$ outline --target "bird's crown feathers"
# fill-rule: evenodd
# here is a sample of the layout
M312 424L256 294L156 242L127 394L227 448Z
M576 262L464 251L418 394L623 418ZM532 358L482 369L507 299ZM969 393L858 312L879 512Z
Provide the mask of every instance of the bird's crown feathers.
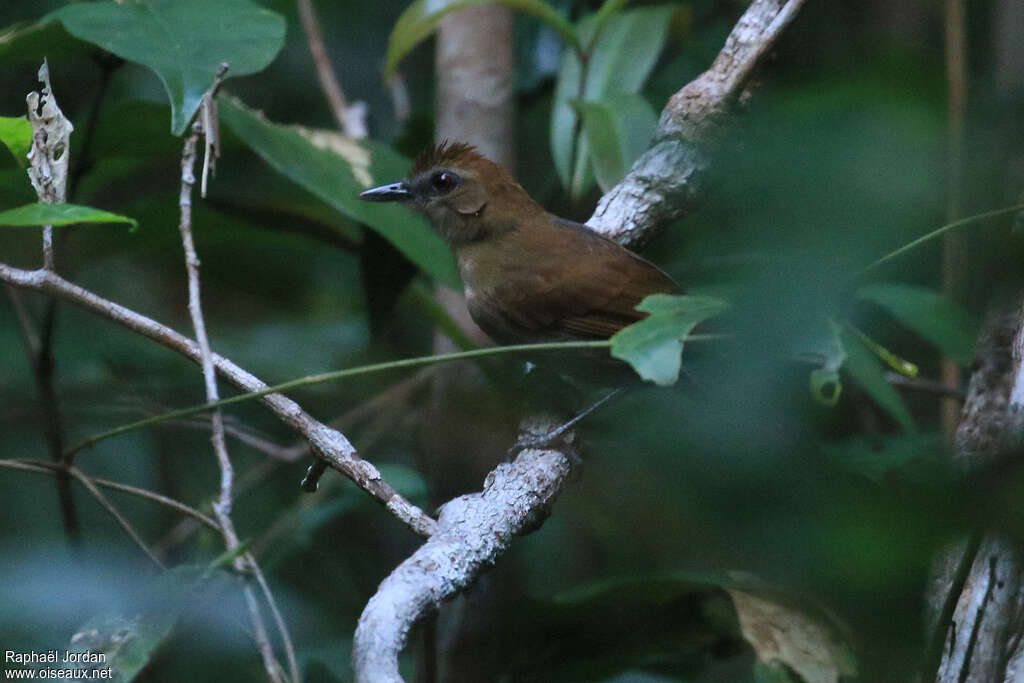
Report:
M444 140L439 144L422 152L415 160L411 172L412 176L438 166L451 165L466 165L470 166L486 160L472 145L460 142L451 142Z

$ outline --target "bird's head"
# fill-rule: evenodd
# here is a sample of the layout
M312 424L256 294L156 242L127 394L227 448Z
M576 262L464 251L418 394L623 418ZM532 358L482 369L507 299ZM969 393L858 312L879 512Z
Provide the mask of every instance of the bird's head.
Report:
M444 142L418 156L407 178L399 182L366 190L359 195L361 199L369 201L398 201L425 215L448 243L455 246L485 239L507 230L514 229L517 221L536 211L544 212L504 168L480 155L471 145Z

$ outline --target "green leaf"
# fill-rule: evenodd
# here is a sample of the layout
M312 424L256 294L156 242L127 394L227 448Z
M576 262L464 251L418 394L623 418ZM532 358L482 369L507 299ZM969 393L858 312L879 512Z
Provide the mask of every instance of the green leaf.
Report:
M260 72L271 62L284 44L285 24L283 17L246 0L130 0L125 2L73 3L57 10L46 17L59 19L71 34L124 58L144 65L155 71L168 93L172 110L172 134L181 135L197 110L203 95L211 86L223 62L229 65L228 77Z
M588 184L579 180L578 165L575 182L570 174L574 167L574 159L580 155L581 141L576 138L578 115L570 103L573 99L596 103L613 95L634 94L639 92L654 66L667 38L670 18L677 9L677 5L661 5L623 11L608 18L589 59L585 87L581 88L582 70L578 56L571 50L566 51L556 84L551 125L551 144L556 170L565 187L586 190ZM579 34L584 45L589 45L600 27L597 14L580 21Z
M908 432L913 432L917 429L911 416L898 393L886 380L875 353L865 342L860 334L848 328L844 328L841 333L841 342L848 356L844 367L857 384L861 386L866 392Z
M20 63L30 63L36 66L46 57L53 64L59 60L80 58L87 56L94 50L92 46L71 36L59 22L46 18L35 22L20 22L0 29L0 59L7 68Z
M686 337L697 324L724 311L729 306L724 300L705 296L679 296L663 294L647 296L636 308L640 311L649 312L650 316L619 331L611 339L611 355L629 363L642 378L663 386L672 384L677 380L681 364L682 339Z
M386 78L392 76L398 64L413 48L432 34L435 30L440 20L446 15L457 10L476 5L499 4L536 17L558 31L570 45L579 46L579 41L575 29L556 9L543 0L415 0L403 13L396 22L389 39L384 73Z
M944 451L945 437L937 432L927 433L905 433L888 436L873 435L869 437L855 436L838 442L822 444L823 453L845 468L876 483L881 483L892 473L902 470L906 474L913 465L932 464L939 466L949 462Z
M20 117L0 117L0 140L10 151L20 168L27 168L26 156L31 148L32 134L31 124L25 116Z
M89 207L71 204L34 203L0 212L0 226L22 227L47 225L60 226L81 223L129 223L133 228L137 227L137 220L128 217Z
M883 308L894 316L902 323L932 343L951 359L964 366L969 365L972 359L974 343L978 333L978 323L962 308L936 292L927 289L895 283L879 283L862 287L857 292L857 297L871 302Z
M604 193L620 181L632 164L647 147L657 124L657 115L648 102L640 95L615 95L597 102L583 102L576 105L583 117L583 129L589 151L592 156L595 178Z
M160 574L136 589L139 594L133 600L133 609L126 613L112 610L94 617L83 624L72 637L69 649L73 652L103 654L106 661L93 665L97 671L109 669L114 680L128 682L133 680L150 662L164 643L172 636L175 626L187 608L224 590L226 586L222 576L216 581L209 581L205 568L188 565L183 565Z
M365 223L384 237L434 279L457 288L459 281L449 248L426 222L402 207L392 204L363 202L357 198L361 191L376 184L394 182L403 177L409 163L389 147L372 141L355 141L331 131L320 131L272 123L236 99L220 97L221 120L273 168L352 219Z

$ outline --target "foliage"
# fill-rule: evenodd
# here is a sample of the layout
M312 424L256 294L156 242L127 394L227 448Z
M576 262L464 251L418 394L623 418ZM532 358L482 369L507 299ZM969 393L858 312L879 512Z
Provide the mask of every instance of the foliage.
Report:
M705 204L644 252L684 285L687 295L645 301L650 317L616 336L611 351L651 380L584 421L586 468L538 531L522 538L487 578L503 598L488 612L490 632L503 634L502 671L514 680L794 680L806 663L768 662L744 632L730 591L739 590L826 624L862 681L909 680L918 675L925 649L922 604L930 555L983 515L1019 541L1019 474L963 483L949 468L939 421L940 396L894 387L892 372L937 378L943 357L969 365L985 303L1003 283L1016 284L1022 249L1008 227L1014 194L997 192L1011 146L995 101L978 103L964 206L984 219L950 223L944 216L944 76L934 21L911 30L865 20L837 2L808 3L796 32L759 76L761 88L714 150ZM458 286L450 254L421 220L398 208L356 201L360 189L402 177L414 152L428 144L435 91L425 42L446 13L473 2L317 3L330 54L350 98L369 101L371 139L356 142L334 133L292 2L50 1L0 5L0 143L0 222L0 263L28 269L39 267L39 223L57 224L57 271L70 280L181 330L188 330L178 216L182 136L223 61L231 65L220 101L223 145L208 199L193 198L204 305L213 348L272 384L346 369L340 382L292 384L287 393L324 421L338 417L344 432L398 490L426 509L469 490L503 457L527 384L519 379L521 352L490 355L484 385L457 389L408 359L434 354L434 334L456 328L424 295L435 282ZM118 490L109 499L176 569L158 573L87 490L72 484L82 532L78 550L69 551L50 474L0 468L0 583L0 636L10 650L63 649L77 639L95 650L126 634L117 667L155 681L260 680L266 675L249 638L242 577L231 568L220 537L172 509ZM665 99L709 65L736 17L737 4L699 0L683 4L513 0L521 43L537 51L518 79L519 179L552 212L582 220L647 145ZM251 400L226 408L238 493L234 515L243 546L259 558L292 632L305 680L346 680L353 625L374 587L419 542L361 492L329 472L316 496L297 489L308 462L293 434ZM194 365L81 309L17 291L0 304L0 460L52 461L46 426L56 418L66 447L120 426L203 401L201 377ZM205 418L180 415L99 442L75 456L83 473L166 494L208 513L218 485ZM30 136L23 103L47 54L56 97L74 124L68 206L38 205L22 167ZM955 302L943 294L938 240L918 238L944 223L971 243ZM50 339L57 417L50 414L38 378L47 366L27 361L23 349ZM395 118L384 75L404 74L414 113L407 121ZM733 579L739 567L779 590L758 591ZM72 226L86 221L140 225L137 231ZM835 40L836 22L847 27L850 40ZM427 389L449 385L441 401Z

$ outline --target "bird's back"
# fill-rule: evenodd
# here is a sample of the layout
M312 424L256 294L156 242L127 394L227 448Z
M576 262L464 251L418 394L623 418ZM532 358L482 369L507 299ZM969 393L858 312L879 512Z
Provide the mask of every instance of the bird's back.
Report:
M525 343L573 339L605 339L624 327L648 316L634 309L647 295L658 293L681 293L679 286L655 265L578 223L548 215L543 220L531 221L528 227L510 231L497 238L512 241L501 250L476 249L471 244L457 251L466 286L469 310L473 318L487 334L500 343ZM488 254L511 252L521 255L516 260L503 259L501 263L488 263Z

